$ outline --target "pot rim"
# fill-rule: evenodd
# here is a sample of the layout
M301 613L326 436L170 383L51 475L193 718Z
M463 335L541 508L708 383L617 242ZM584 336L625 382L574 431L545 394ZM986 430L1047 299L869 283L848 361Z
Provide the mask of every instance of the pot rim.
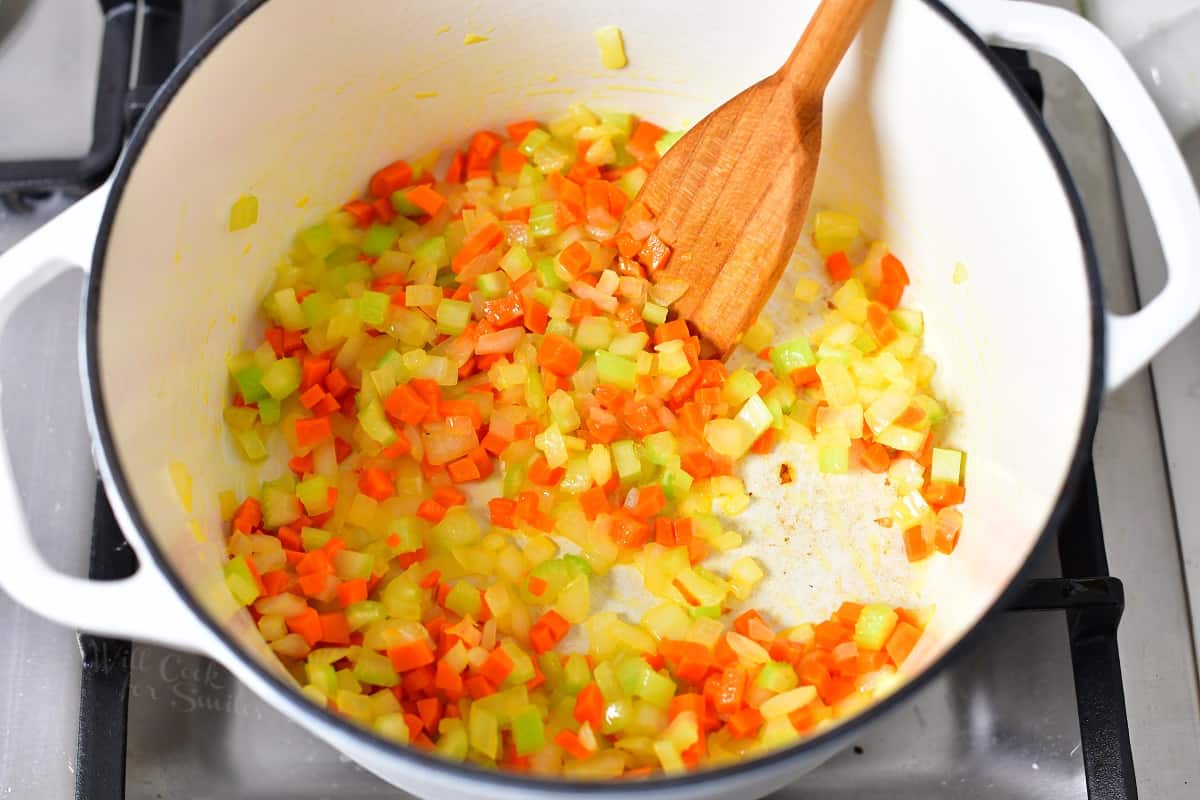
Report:
M245 656L240 646L198 603L152 536L127 480L116 449L100 379L101 369L97 334L102 280L109 238L122 194L144 145L183 84L232 30L265 4L267 0L248 0L225 17L187 54L161 86L136 127L119 162L98 232L86 292L84 316L85 378L100 447L96 454L98 467L111 493L125 508L155 566L188 609L226 650L238 655L242 666L269 688L291 716L311 716L364 747L422 770L431 770L497 788L529 790L541 794L566 791L583 794L679 790L714 781L729 782L760 770L782 771L787 764L819 750L836 747L911 698L979 641L988 621L1008 605L1028 573L1032 562L1053 540L1090 461L1090 447L1097 425L1104 385L1105 325L1099 266L1080 195L1039 111L982 39L940 0L920 0L967 40L1005 86L1042 143L1070 205L1084 258L1093 344L1086 401L1073 456L1053 510L1017 574L976 625L964 633L942 656L891 694L842 723L778 751L718 768L619 783L571 781L560 778L545 778L451 762L429 753L389 741L325 708L317 706L256 660Z

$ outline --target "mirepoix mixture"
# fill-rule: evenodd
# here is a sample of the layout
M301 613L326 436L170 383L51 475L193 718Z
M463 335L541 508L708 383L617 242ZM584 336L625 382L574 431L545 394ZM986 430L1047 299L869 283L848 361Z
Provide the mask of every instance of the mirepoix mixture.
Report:
M807 277L796 284L796 302L822 321L811 334L783 340L763 321L743 336L755 366L735 369L701 356L700 343L670 309L688 287L652 278L673 257L648 210L632 201L649 172L678 136L634 116L573 106L555 121L515 121L502 132L478 131L439 176L431 158L383 165L359 196L297 234L261 306L267 329L254 347L229 359L228 432L244 459L263 463L281 439L291 458L247 496L221 495L229 526L227 584L306 695L388 738L456 760L568 778L634 777L724 763L786 745L859 709L884 690L921 635L922 614L856 597L827 619L786 619L755 605L755 588L771 565L738 556L723 574L706 568L712 554L737 552L745 540L777 533L738 529L737 517L752 501L738 475L739 463L786 441L811 445L821 473L884 472L900 499L883 523L914 561L953 551L961 526L963 453L936 445L946 412L929 390L934 362L922 353L923 315L901 305L909 278L901 261L880 244L866 246L855 218L828 210L815 214L814 239L836 291L816 307L822 283ZM634 567L658 603L638 619L601 610L603 575ZM254 224L258 201L246 196L231 210L230 229Z

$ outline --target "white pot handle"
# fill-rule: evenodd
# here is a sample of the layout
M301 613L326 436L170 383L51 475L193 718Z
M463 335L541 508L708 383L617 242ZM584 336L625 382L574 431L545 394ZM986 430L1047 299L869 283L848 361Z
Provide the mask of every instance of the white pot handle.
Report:
M207 638L204 631L138 545L140 566L134 576L114 581L95 581L66 575L52 568L40 555L30 530L13 477L7 443L0 433L0 587L22 605L62 625L102 635L156 641L181 649L196 650ZM4 329L14 310L34 291L68 269L88 270L99 223L109 191L105 184L0 256L0 332Z
M1148 203L1168 266L1168 281L1161 292L1131 315L1106 314L1107 351L1106 384L1110 390L1120 386L1171 341L1200 311L1200 204L1186 165L1158 109L1116 46L1097 28L1074 13L1029 2L1000 2L996 0L954 0L951 5L983 38L996 43L1039 51L1060 61L1077 75L1097 104L1124 151Z

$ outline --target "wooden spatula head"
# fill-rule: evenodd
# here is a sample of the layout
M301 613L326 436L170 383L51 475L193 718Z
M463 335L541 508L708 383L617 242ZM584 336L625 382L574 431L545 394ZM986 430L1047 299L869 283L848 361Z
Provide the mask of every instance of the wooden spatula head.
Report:
M789 61L777 72L743 92L704 118L673 146L651 173L638 198L657 217L657 235L673 249L672 259L652 279L684 280L689 288L672 308L689 323L711 352L727 355L764 306L789 260L803 226L815 177L820 152L824 89L873 0L823 0Z

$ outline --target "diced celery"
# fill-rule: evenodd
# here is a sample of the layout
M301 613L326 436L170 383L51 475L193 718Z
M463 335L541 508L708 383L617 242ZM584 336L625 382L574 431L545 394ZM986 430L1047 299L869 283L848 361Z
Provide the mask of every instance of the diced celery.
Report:
M575 342L581 349L592 351L607 348L612 341L614 332L612 320L607 317L599 316L590 316L581 320L575 334Z
M504 296L509 292L511 285L509 278L504 272L497 271L481 275L477 278L476 285L483 298L490 300Z
M350 605L345 609L345 613L349 627L353 632L364 628L373 623L386 618L386 611L382 603L377 601L365 600Z
M956 484L960 483L963 458L963 453L957 450L940 448L932 448L931 480L941 482Z
M665 132L658 140L655 144L655 150L661 158L686 132L682 130Z
M300 516L300 504L293 492L276 485L269 483L264 484L261 501L264 526L273 529L292 523Z
M534 237L543 238L555 235L559 232L557 224L557 208L555 202L548 201L536 204L531 207L529 222L530 231Z
M567 284L559 277L555 269L555 262L553 258L549 257L539 257L534 263L541 286L547 289L556 290L560 290L565 289Z
M520 152L528 158L532 157L535 151L545 144L551 141L551 134L542 128L534 128L525 137L519 145Z
M678 443L675 436L669 430L647 435L643 440L643 452L647 460L654 464L662 466L668 464L678 453Z
M470 321L472 306L469 302L445 299L438 304L436 315L437 328L440 333L455 335L463 332Z
M723 400L731 405L740 406L761 389L761 383L750 371L744 368L740 368L730 373L723 388Z
M378 734L387 739L404 744L408 744L410 737L410 732L405 714L398 712L376 716L372 723L372 727Z
M696 607L689 607L687 614L690 620L703 617L715 620L719 619L721 615L721 609L717 606L700 606Z
M289 396L299 388L302 379L301 368L297 359L291 357L277 360L263 371L261 381L263 387L274 399L281 400Z
M630 483L640 479L643 473L643 465L637 451L637 447L633 441L627 440L622 440L611 443L611 450L618 477L622 483Z
M259 209L258 199L255 195L243 194L231 205L229 220L229 231L232 232L252 226L257 222Z
M513 743L518 756L524 756L536 752L545 746L545 731L540 709L533 705L527 705L512 715L511 728Z
M564 668L564 680L563 687L567 693L576 694L584 688L592 679L591 670L584 656L575 653L568 656Z
M509 250L500 261L499 267L514 281L529 271L532 267L532 262L525 247L517 244Z
M252 573L244 557L239 555L224 564L224 574L226 585L236 601L242 606L246 606L254 602L260 596L260 591Z
M368 290L363 292L357 302L357 310L359 318L364 324L379 328L385 323L390 302L390 296L381 292Z
M468 734L471 748L486 757L495 760L499 755L500 743L499 725L495 715L476 703L470 709L468 721Z
M447 596L445 602L445 607L464 617L468 616L478 618L481 607L481 597L478 589L465 581L458 581L454 585Z
M315 686L327 697L331 697L336 694L338 687L334 668L328 663L316 663L309 661L305 666L306 676L309 684Z
M784 662L772 661L762 667L755 681L755 685L777 694L790 690L798 685L798 678L791 664Z
M281 417L281 405L280 401L272 397L267 397L259 400L257 404L258 408L258 416L264 424L269 425L278 423Z
M770 352L771 362L776 376L782 380L786 380L792 371L797 369L815 364L816 360L807 338L798 338L773 347Z
M889 318L899 331L916 336L922 336L924 327L923 316L921 312L909 309L898 308L889 313Z
M602 65L607 69L612 70L620 69L626 66L627 60L620 28L614 25L608 25L597 29L594 33L595 39L600 51Z
M838 406L849 405L857 402L857 392L853 378L845 364L839 361L822 360L817 364L816 369L830 406Z
M331 313L332 299L329 295L322 292L312 292L300 304L306 327L312 327L326 321Z
M636 167L627 171L617 182L618 186L629 199L634 199L641 190L648 176L647 171L640 167Z
M268 454L266 447L257 431L256 430L232 431L233 436L243 456L249 461L254 462L264 460Z
M300 501L304 505L306 513L311 516L323 514L330 509L329 503L328 480L319 474L297 483L296 494Z
M659 482L667 499L672 502L681 502L690 490L694 482L693 477L679 466L676 459L672 459L664 469L659 478Z
M607 350L615 355L627 358L636 358L644 349L649 340L648 334L641 332L616 335Z
M335 248L324 260L327 267L336 267L346 265L356 261L362 252L360 248L351 244L343 244Z
M359 411L358 420L365 433L372 439L381 445L387 446L396 441L397 433L386 416L381 403L377 400L373 400L364 408Z
M409 200L407 194L408 190L401 189L392 193L390 197L390 203L393 209L396 213L406 217L418 217L423 216L426 212L419 206Z
M342 580L366 579L371 576L374 564L374 557L369 554L344 549L337 552L332 559L337 577Z
M848 214L830 211L820 211L815 215L813 223L813 232L815 243L822 256L826 257L835 252L848 250L859 235L859 223L856 218Z
M892 608L883 604L873 603L864 606L855 625L853 640L858 647L865 650L876 651L882 649L887 640L891 635L898 623L898 615Z
M773 424L773 416L763 400L758 394L753 394L748 398L734 419L743 424L750 433L751 441L758 439Z
M363 252L372 256L378 256L391 247L398 237L398 233L396 229L390 226L376 223L370 227L363 238L362 247Z
M337 245L332 229L326 223L321 223L300 231L299 238L306 249L316 258L323 259L332 252Z
M666 307L647 301L643 306L642 313L642 317L645 321L655 325L659 325L666 322L668 311Z
M439 268L444 267L450 264L447 242L445 236L434 236L424 242L413 252L414 264L424 263Z
M376 686L391 687L399 684L399 679L395 669L388 657L364 648L359 651L358 658L354 665L353 676L360 682Z
M631 391L636 388L637 366L634 361L614 354L606 350L597 350L595 354L598 382L607 384Z
M893 424L876 435L876 442L895 449L913 453L918 452L924 444L928 432L916 430Z

